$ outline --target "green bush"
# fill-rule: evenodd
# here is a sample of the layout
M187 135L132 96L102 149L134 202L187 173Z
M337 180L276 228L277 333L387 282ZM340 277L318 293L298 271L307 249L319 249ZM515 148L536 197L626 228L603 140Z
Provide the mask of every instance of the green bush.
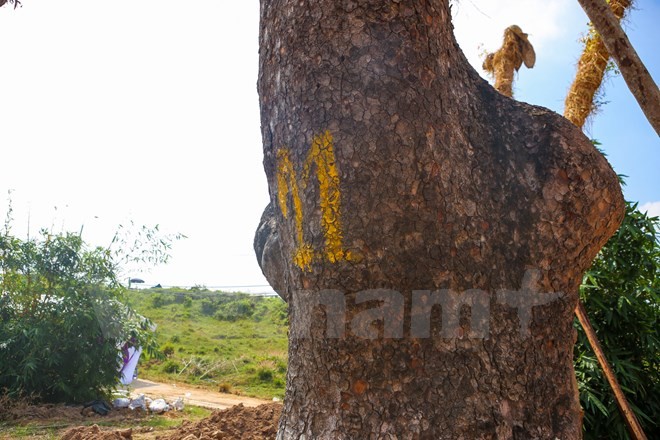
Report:
M163 372L171 374L177 373L181 370L181 365L177 362L173 360L167 360L162 366L161 368Z
M164 295L160 294L154 294L151 299L152 299L152 305L154 308L158 308L162 307L167 304L167 301Z
M165 357L170 357L174 354L175 350L174 346L173 345L168 343L169 344L166 344L162 347L161 352Z
M225 321L234 322L238 320L250 318L254 314L255 308L254 301L248 298L245 298L221 304L214 316L217 319Z
M602 250L585 276L580 294L590 320L597 333L606 355L637 417L647 433L648 438L660 438L660 341L658 337L658 318L660 314L660 245L658 241L658 219L648 217L637 210L635 204L628 203L623 224ZM629 439L625 425L610 388L604 377L582 329L578 326L578 339L575 349L575 365L584 417L585 439Z
M257 372L257 376L260 382L271 382L273 379L273 371L269 369L265 368L260 368Z
M280 323L288 325L288 307L287 303L283 301L278 298L274 298L273 301L274 302L273 307L270 313L270 319L274 322Z
M217 310L218 306L218 304L208 298L203 298L200 304L200 310L203 315L210 316L214 315Z
M159 356L150 321L138 315L121 301L126 290L117 282L116 254L105 248L88 248L78 234L64 233L54 235L43 229L36 238L21 240L11 235L8 219L0 238L0 365L0 388L10 396L39 396L43 401L80 402L99 397L116 386L119 378L118 370L121 360L120 347L127 341L143 347L152 356Z

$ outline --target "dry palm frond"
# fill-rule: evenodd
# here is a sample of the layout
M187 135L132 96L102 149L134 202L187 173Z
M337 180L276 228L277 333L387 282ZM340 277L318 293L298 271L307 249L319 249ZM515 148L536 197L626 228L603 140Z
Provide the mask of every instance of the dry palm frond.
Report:
M507 96L512 96L514 72L519 70L523 63L530 69L534 66L536 58L535 52L532 45L528 40L528 35L522 31L518 25L513 25L504 30L504 40L501 48L495 52L487 55L483 65L484 70L491 74L495 79L495 88L501 93Z
M597 108L595 98L602 83L608 67L609 54L600 36L592 27L584 41L584 50L578 62L576 77L567 95L565 102L564 116L577 126L582 128L586 120ZM624 15L626 10L631 4L632 0L609 0L610 7L619 21Z

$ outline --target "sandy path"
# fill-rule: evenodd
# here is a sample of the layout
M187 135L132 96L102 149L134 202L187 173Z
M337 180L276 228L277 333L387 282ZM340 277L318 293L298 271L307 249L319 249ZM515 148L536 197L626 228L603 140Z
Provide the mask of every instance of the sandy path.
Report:
M141 394L143 394L153 399L163 398L169 402L183 396L185 404L204 407L214 409L225 409L241 403L247 407L255 407L270 401L222 393L201 389L179 384L166 384L154 382L143 379L136 379L130 386L131 397L136 397Z

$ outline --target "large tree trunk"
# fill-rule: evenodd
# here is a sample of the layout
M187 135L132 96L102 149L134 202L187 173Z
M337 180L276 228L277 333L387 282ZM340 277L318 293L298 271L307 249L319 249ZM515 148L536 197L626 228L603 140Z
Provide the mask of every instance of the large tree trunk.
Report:
M660 90L643 63L621 27L615 14L604 0L578 0L591 21L595 29L599 33L608 52L617 65L628 87L640 106L648 120L660 137Z
M290 341L286 399L278 439L364 439L371 438L470 439L581 439L581 418L572 363L573 317L581 275L623 217L623 201L615 173L578 129L549 110L518 103L497 93L469 66L453 38L448 0L383 2L262 0L259 83L265 168L270 188L272 213L255 244L261 263L282 256L279 269L263 269L289 303Z

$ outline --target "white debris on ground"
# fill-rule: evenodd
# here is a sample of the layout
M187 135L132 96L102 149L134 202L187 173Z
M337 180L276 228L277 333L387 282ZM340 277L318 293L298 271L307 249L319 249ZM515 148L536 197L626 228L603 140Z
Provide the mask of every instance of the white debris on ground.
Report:
M139 409L145 410L148 408L148 404L147 399L144 394L140 394L138 397L130 401L128 408L132 410Z
M112 405L115 408L125 408L129 407L131 400L128 398L117 398L113 400Z
M149 410L152 412L157 413L161 413L166 412L170 410L170 407L164 399L157 399L152 401L149 405Z
M173 408L178 411L180 411L184 409L184 401L182 397L179 397L171 404L172 408Z
M163 413L171 410L182 411L184 408L184 399L180 397L168 403L165 399L157 399L153 400L141 393L139 396L133 399L130 399L126 397L120 397L113 400L112 405L115 408L128 408L132 410L140 409L146 411L148 410L154 413Z

